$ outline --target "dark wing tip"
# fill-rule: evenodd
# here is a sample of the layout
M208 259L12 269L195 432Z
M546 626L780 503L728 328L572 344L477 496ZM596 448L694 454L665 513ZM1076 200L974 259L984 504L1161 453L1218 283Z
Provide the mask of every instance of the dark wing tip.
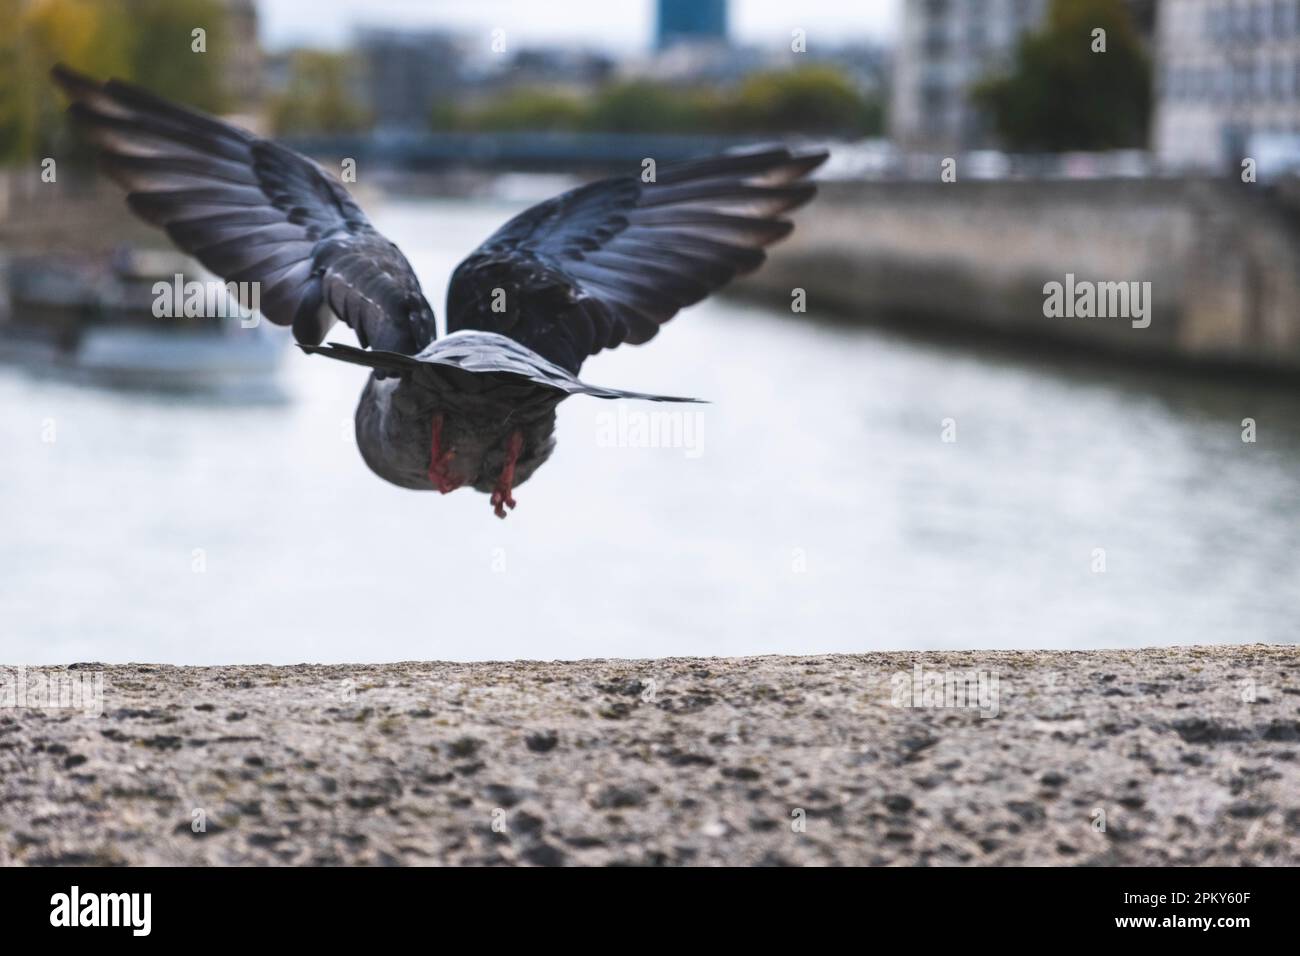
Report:
M72 100L76 101L101 91L101 85L91 77L73 69L62 63L57 63L50 69L50 75L55 84Z
M795 154L793 158L801 168L801 175L806 176L822 166L830 158L830 149L822 148L808 152Z
M767 240L766 244L778 242L788 237L794 229L794 223L789 220L781 219L779 220L772 220L769 229L770 238Z
M806 171L810 171L822 165L830 157L830 149L823 148L804 153L795 154L793 158L797 161L807 163Z
M60 85L65 86L79 84L93 83L88 76L75 70L61 62L57 62L51 68L50 72L52 79Z

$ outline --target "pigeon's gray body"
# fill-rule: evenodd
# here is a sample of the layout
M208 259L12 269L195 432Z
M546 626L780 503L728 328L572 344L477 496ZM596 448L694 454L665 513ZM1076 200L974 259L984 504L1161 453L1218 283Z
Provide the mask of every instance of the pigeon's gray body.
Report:
M431 455L431 419L442 414L452 429L442 434L442 444L458 449L450 469L463 484L490 494L504 462L502 448L505 437L517 430L523 431L523 452L515 467L514 486L522 484L554 451L555 408L571 394L689 403L695 399L645 394L590 385L519 343L493 332L460 331L435 341L415 357L342 345L302 346L304 351L374 368L356 410L356 431L360 453L373 472L395 485L418 490L436 489L428 474Z
M410 379L380 378L372 374L363 391L356 413L356 434L361 457L375 474L396 485L415 490L438 490L428 471L433 451L431 420L435 414L443 414L455 425L442 435L443 442L456 447L458 453L448 470L459 482L490 494L505 463L504 439L515 430L522 430L524 451L516 463L512 486L523 484L554 450L555 409L564 394L532 387L522 401L512 401L505 395L493 395L491 390L468 403L457 396L443 404L444 395ZM507 387L506 392L518 392L517 388Z
M458 266L448 289L447 335L438 339L435 317L406 258L368 220L340 183L314 162L280 145L117 80L100 83L60 66L53 77L73 101L69 111L100 150L103 170L127 190L129 207L226 281L258 284L262 312L273 324L290 325L303 350L371 368L356 414L357 445L368 467L387 481L409 489L449 491L464 485L491 494L498 516L514 505L510 489L526 480L554 451L555 407L568 396L690 401L587 385L576 378L585 358L606 348L647 342L675 313L764 262L764 249L793 228L780 214L806 203L816 190L804 177L827 157L824 152L797 155L782 147L662 167L655 178L614 177L572 190L513 217ZM335 320L351 326L363 348L321 343Z

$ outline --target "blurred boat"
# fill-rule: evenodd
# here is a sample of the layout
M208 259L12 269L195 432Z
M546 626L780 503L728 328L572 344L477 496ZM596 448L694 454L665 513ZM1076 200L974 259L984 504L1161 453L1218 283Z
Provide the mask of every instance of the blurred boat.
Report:
M220 282L201 270L191 259L169 251L121 249L106 259L82 256L13 257L0 265L0 360L37 372L54 373L89 383L133 388L190 391L231 391L265 389L275 378L288 340L254 315L250 316ZM185 316L182 309L159 309L162 286L179 285L183 276L201 284L209 296L204 314Z

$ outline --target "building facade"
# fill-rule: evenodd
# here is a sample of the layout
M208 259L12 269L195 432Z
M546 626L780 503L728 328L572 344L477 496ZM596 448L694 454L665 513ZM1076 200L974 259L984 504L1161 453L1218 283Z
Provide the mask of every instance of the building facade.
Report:
M890 128L892 139L903 148L923 150L967 149L988 145L990 137L985 119L970 105L969 92L976 82L1010 61L1022 34L1042 24L1050 0L905 0L901 34L894 68Z
M1157 17L1156 46L1156 104L1152 142L1159 161L1167 169L1217 171L1239 167L1253 138L1265 135L1294 136L1300 133L1300 0L1162 0Z
M253 0L224 0L229 33L223 52L223 82L226 90L233 100L232 106L237 109L247 109L258 101L262 93L262 54L258 33L258 14Z
M367 83L367 103L380 130L424 130L428 128L435 106L458 90L464 57L455 37L448 33L436 30L415 31L380 28L363 28L357 32L356 43L365 66Z
M891 135L897 144L908 149L947 151L995 146L988 121L970 102L970 91L981 79L1009 65L1024 34L1044 26L1053 0L903 0L904 17L893 73L891 108ZM1156 17L1157 0L1124 0L1139 34L1150 44ZM1177 5L1185 0L1164 0L1162 6Z

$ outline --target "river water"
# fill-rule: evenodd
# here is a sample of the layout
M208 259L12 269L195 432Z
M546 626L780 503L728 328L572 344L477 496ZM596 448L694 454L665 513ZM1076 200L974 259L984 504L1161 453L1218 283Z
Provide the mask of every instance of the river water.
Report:
M717 299L679 315L651 345L598 355L583 370L588 381L710 399L712 404L682 410L575 398L561 406L556 456L516 493L520 507L504 522L493 517L486 497L464 490L445 497L392 488L371 475L357 455L349 424L364 372L322 359L286 355L281 402L220 402L90 389L0 368L0 663L159 661L185 664L721 655L945 648L1079 648L1296 640L1300 589L1300 397L1285 392L927 344L876 331L817 325L737 300ZM455 262L517 207L497 202L392 202L376 209L376 224L407 251L438 311ZM1242 442L1242 418L1257 420L1258 442Z

